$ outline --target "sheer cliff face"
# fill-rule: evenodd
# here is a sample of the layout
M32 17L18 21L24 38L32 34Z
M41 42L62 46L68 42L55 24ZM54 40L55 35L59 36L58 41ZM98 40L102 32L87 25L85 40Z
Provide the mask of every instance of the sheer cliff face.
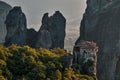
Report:
M6 34L7 33L5 23L4 23L6 19L6 17L9 11L12 7L9 5L1 1L0 2L0 43L4 43Z
M87 0L87 5L88 5L85 13L81 22L80 35L79 39L76 41L76 45L79 40L88 40L93 41L97 43L99 47L98 60L97 68L98 76L100 80L120 80L120 73L119 69L117 67L118 63L120 63L118 60L120 60L119 58L120 54L120 1L118 0ZM116 74L116 71L119 72L119 73Z
M15 7L11 10L10 10L9 14L8 14L5 22L7 30L6 40L5 45L8 46L12 44L14 44L21 45L21 46L26 44L26 18L20 7Z
M88 8L92 10L99 9L101 9L108 5L109 3L114 2L119 0L87 0L87 10Z

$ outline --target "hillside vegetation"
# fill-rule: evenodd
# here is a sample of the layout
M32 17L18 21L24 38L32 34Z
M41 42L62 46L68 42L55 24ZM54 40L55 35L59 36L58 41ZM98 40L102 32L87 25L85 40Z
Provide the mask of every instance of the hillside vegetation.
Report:
M63 64L60 59L61 56L68 55L66 51L58 48L56 49L51 50L47 50L42 48L38 49L37 50L28 46L20 47L21 46L12 45L11 46L7 48L3 46L0 46L0 80L97 80L94 76L82 75L81 76L80 72L73 68L64 68Z

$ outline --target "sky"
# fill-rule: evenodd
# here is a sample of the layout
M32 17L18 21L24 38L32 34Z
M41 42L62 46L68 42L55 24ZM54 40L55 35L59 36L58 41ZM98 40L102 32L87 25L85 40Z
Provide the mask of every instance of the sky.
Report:
M27 24L29 28L33 27L37 30L39 29L41 25L41 21L43 14L47 12L51 15L56 11L58 10L64 15L67 20L67 27L76 27L80 26L80 21L85 10L86 6L86 0L0 0L6 2L12 6L12 7L17 6L21 6L23 11L25 14L27 18Z

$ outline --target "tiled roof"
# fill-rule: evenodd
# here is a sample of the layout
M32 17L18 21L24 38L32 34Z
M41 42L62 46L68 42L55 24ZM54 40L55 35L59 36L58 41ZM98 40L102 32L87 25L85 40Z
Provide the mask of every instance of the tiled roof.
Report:
M98 49L98 47L96 43L92 41L93 42L88 41L84 41L82 39L78 44L73 47L77 48L81 48L90 49Z

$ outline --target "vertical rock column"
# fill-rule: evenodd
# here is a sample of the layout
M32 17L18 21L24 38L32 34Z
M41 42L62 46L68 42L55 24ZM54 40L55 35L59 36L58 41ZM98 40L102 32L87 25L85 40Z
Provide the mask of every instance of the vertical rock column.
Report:
M38 48L41 47L50 49L48 48L64 48L64 43L66 32L65 34L66 20L62 14L58 11L56 11L54 15L49 17L48 14L49 13L45 13L42 19L42 25L38 33L37 42L36 40L36 45L34 45Z
M26 44L26 29L27 31L26 26L26 19L25 15L22 11L20 7L14 7L9 13L7 16L5 23L6 25L7 31L7 35L5 39L5 46L8 46L12 44L16 44L22 46Z
M58 11L56 11L54 15L50 17L50 25L49 23L50 27L49 25L48 30L50 31L52 38L52 43L53 41L52 48L59 48L57 47L62 48L64 48L64 43L66 32L65 33L66 27L66 20L64 16Z

